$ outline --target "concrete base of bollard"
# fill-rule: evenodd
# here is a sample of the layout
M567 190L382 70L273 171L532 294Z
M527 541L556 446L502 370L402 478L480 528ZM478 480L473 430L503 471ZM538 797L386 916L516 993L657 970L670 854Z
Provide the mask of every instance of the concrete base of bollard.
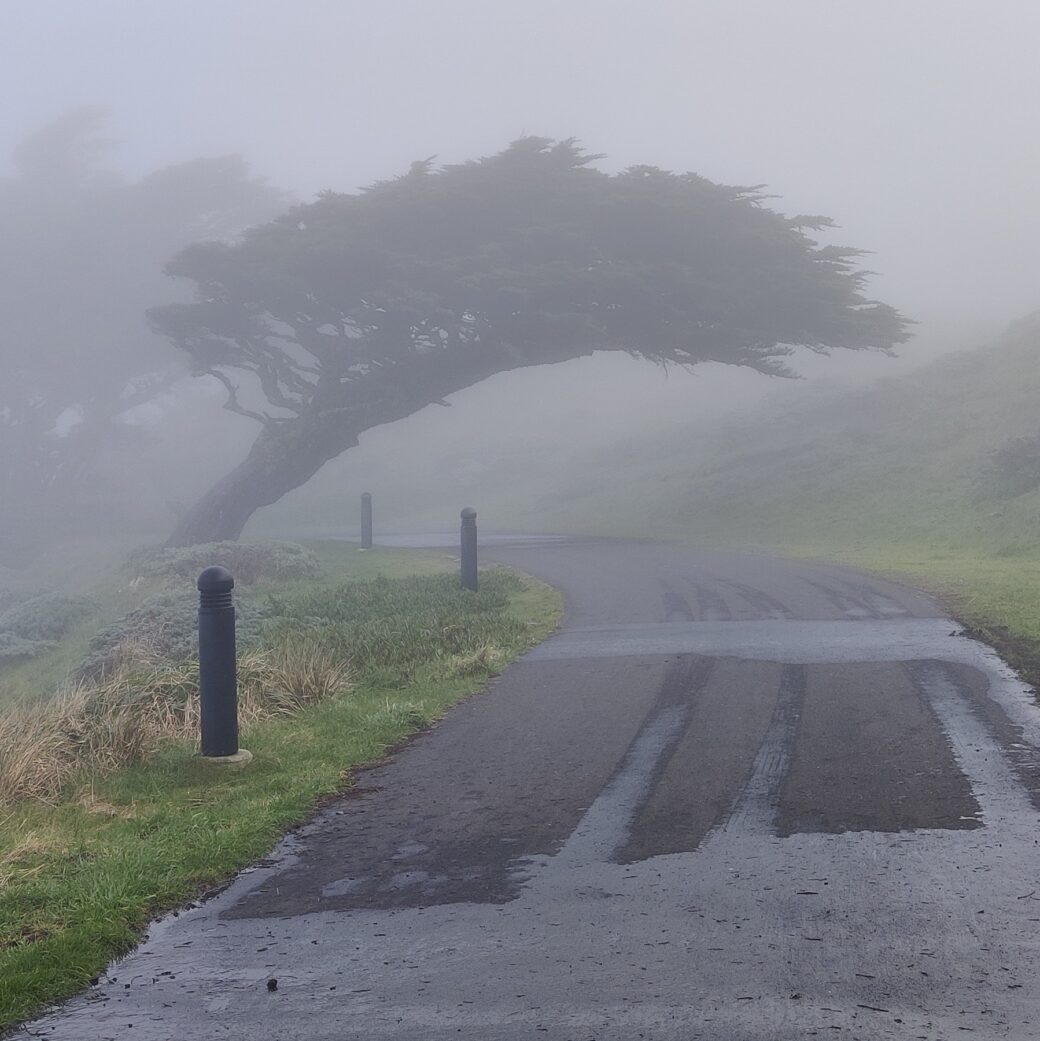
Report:
M200 755L196 758L202 763L230 769L241 768L247 765L253 758L252 753L245 749L240 749L236 754L225 756L204 756Z

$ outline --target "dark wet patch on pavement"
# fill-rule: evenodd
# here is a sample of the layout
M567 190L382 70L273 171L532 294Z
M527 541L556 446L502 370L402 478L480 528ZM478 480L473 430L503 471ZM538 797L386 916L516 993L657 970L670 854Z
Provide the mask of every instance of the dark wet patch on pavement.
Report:
M1024 739L1022 727L1013 722L999 703L990 696L990 682L987 676L978 669L968 665L945 661L926 663L913 663L908 666L920 682L922 673L927 669L940 669L972 714L986 729L1000 748L1022 789L1036 810L1040 810L1040 751Z
M630 863L658 855L694 851L715 826L729 814L736 793L740 791L750 773L774 708L781 667L773 663L718 659L699 692L685 730L667 759L661 762L655 785L630 826L628 841L616 852L616 863Z
M967 829L979 827L979 807L967 778L959 767L940 722L912 673L900 663L813 665L807 671L807 686L792 760L782 790L776 823L779 835L862 831L895 832L926 828Z
M686 685L674 677L678 659L662 657L652 662L635 659L522 665L500 678L489 693L458 705L448 721L416 740L393 762L360 773L358 783L370 792L331 806L301 833L301 849L296 859L224 913L230 918L290 915L325 910L420 907L459 902L502 903L516 898L526 878L526 859L556 854L612 777L632 742L664 698L675 703Z

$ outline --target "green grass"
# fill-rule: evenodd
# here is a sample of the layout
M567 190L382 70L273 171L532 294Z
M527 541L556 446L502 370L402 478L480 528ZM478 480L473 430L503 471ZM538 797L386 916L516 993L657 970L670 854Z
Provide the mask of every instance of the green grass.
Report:
M165 586L161 581L134 580L135 576L121 567L109 553L102 571L90 572L87 585L82 581L76 585L76 592L88 592L97 609L90 616L77 623L57 645L25 661L0 666L0 703L29 701L50 695L88 655L91 642L99 631L140 606L150 596ZM405 551L382 548L363 551L351 543L329 540L309 543L307 547L321 562L325 576L319 579L272 582L263 580L252 586L238 585L238 598L261 598L272 592L284 597L300 590L364 580L378 576L395 577L443 573L453 566L444 554L421 551ZM43 575L43 587L60 585L68 560L61 558L62 567ZM180 584L190 593L194 587L189 579Z
M352 769L376 759L485 682L489 675L553 629L561 610L559 595L541 583L496 568L483 573L479 595L459 590L453 564L438 555L384 550L362 553L347 545L316 546L327 572L324 579L267 586L279 606L269 639L292 638L293 620L307 618L310 636L324 638L350 655L356 673L354 690L311 707L293 717L260 723L242 735L255 760L244 771L214 773L183 742L168 745L146 763L74 784L55 805L26 801L0 808L0 1025L15 1022L86 985L113 958L129 949L152 918L189 900L267 852L288 827L307 818L321 799L348 788Z

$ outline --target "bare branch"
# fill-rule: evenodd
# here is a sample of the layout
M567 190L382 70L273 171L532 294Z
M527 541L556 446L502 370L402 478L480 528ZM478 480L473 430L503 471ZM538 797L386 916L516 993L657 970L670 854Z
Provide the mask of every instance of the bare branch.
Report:
M215 368L205 370L205 374L213 376L224 386L227 393L226 399L222 407L227 410L255 420L266 427L272 420L272 416L245 408L238 399L238 388L227 375Z

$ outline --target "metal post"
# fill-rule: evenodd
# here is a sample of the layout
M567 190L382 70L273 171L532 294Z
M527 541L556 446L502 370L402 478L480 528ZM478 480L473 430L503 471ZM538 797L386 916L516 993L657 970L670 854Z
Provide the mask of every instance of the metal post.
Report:
M361 549L371 549L373 544L372 535L372 495L368 492L363 492L361 499Z
M476 511L470 507L466 507L461 512L461 584L464 588L474 591L478 590L477 536Z
M201 750L203 757L237 757L239 753L238 737L235 614L232 591L234 586L233 577L227 569L219 566L210 566L201 573L197 582L199 594L198 623L201 717Z

